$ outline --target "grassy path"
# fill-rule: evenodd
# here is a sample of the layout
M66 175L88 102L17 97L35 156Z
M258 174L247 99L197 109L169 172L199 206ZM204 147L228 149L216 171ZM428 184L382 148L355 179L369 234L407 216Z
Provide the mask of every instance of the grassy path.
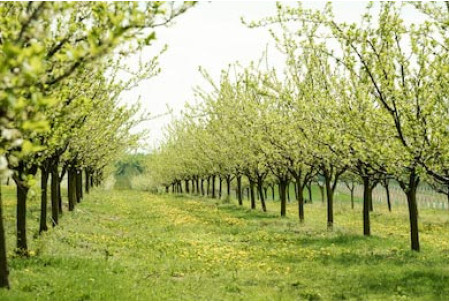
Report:
M10 261L12 290L0 292L0 299L7 300L275 300L421 300L448 300L448 212L428 211L421 212L423 250L420 254L409 252L407 213L402 210L389 214L381 210L372 214L374 236L369 238L361 236L361 210L350 211L345 205L336 207L336 227L333 233L325 230L325 209L321 202L306 206L306 224L300 227L295 217L295 204L289 205L290 218L280 219L277 212L278 205L270 202L268 214L210 200L192 197L158 196L136 191L104 191L98 190L88 196L73 214L64 214L62 225L37 239L30 239L34 256L26 260L15 258ZM13 239L12 219L13 209L11 202L6 201L8 237ZM30 228L37 226L32 210L29 220Z

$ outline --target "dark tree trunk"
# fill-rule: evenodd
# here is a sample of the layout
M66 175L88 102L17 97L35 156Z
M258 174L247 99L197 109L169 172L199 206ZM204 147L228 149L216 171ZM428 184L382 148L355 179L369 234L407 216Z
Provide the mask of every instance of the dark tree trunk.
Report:
M96 172L95 181L95 186L98 187L100 186L100 179L99 172Z
M304 184L303 184L301 179L301 175L297 175L295 176L296 182L296 187L295 185L296 190L296 194L298 205L298 209L299 219L301 223L304 222L304 203L303 192Z
M410 222L410 229L411 245L411 249L416 251L420 251L419 235L418 224L418 211L417 206L416 193L417 187L413 187L415 188L411 188L407 194Z
M194 176L191 180L191 182L192 194L196 194L195 187L195 178Z
M363 197L363 234L366 236L370 236L371 233L370 228L370 202L372 198L372 186L371 186L369 177L364 176L362 177L363 181L364 190Z
M188 195L190 193L189 184L189 180L185 180L185 191Z
M201 195L203 196L205 195L204 184L204 180L202 177L200 184L201 191Z
M58 168L58 162L60 161L54 160L51 165L51 198L52 220L52 225L53 227L59 224L58 223L58 222L60 210L60 203L59 205L60 199L60 184Z
M62 195L61 184L62 178L61 180L60 178L60 183L58 185L58 207L59 215L61 216L63 213Z
M228 175L226 178L227 192L227 198L229 199L231 198L230 193L231 195L231 176Z
M275 186L273 185L271 186L272 194L272 201L275 201Z
M41 168L41 199L40 220L39 233L41 233L48 230L47 223L47 206L48 202L47 195L47 189L49 174L49 168L48 163L46 160Z
M218 198L221 199L222 195L222 178L223 177L219 176L219 189Z
M94 187L94 179L93 174L91 174L90 179L90 186L91 188Z
M281 216L284 217L286 216L286 193L287 181L283 180L280 180L280 189L279 193L281 209L280 212Z
M0 185L0 288L9 288L9 282L8 278L9 272L7 264L7 258L6 243L5 232L3 222L3 213L2 215L3 210L1 184Z
M206 193L207 197L209 197L210 191L210 181L211 177L209 176L207 179Z
M77 192L76 183L76 168L71 166L68 169L68 195L69 211L73 211L75 209L75 205L77 202L77 197L76 190Z
M392 209L390 196L389 183L386 183L385 186L387 200L388 208L388 209L390 213Z
M265 213L267 210L266 205L263 192L263 178L259 176L258 175L257 184L258 190L261 203L262 209Z
M325 184L327 199L327 226L329 229L333 229L334 217L333 205L334 203L334 191L332 188L331 182L331 178L329 175L325 175Z
M27 238L26 231L26 204L27 196L29 188L22 183L22 181L16 182L17 204L16 214L17 218L16 220L17 236L17 253L23 256L28 256Z
M354 188L353 186L350 190L351 196L351 209L354 209Z
M308 192L308 198L309 196L308 202L311 203L312 203L312 193L311 186L311 182L307 182L309 183L306 185Z
M200 195L199 184L199 179L197 175L195 179L196 183L196 191L197 195Z
M165 186L165 192L166 194L169 193L169 186Z
M416 194L420 179L414 168L410 173L409 180L407 184L400 182L400 184L405 193L407 197L408 206L410 223L410 231L411 245L411 249L415 251L420 251L419 235L418 222L418 216L417 199Z
M83 191L82 193L83 188L82 183L82 171L81 169L77 169L76 172L76 195L77 203L79 203L82 201L83 195Z
M215 187L215 180L216 176L214 174L212 177L212 183L211 181L212 185L211 184L212 188L212 197L213 199L216 198Z
M267 187L264 187L264 197L266 201L268 197L267 193L268 189Z
M254 188L254 182L249 179L250 187L250 193L251 205L251 209L256 209L255 193Z
M290 183L288 180L287 185L287 198L288 202L291 202L290 197Z
M85 168L85 193L88 194L90 189L90 181L89 183L90 176L89 169L87 168Z
M237 183L237 192L238 198L237 196L238 202L238 203L241 207L243 205L242 192L242 177L241 175L237 175L236 177Z

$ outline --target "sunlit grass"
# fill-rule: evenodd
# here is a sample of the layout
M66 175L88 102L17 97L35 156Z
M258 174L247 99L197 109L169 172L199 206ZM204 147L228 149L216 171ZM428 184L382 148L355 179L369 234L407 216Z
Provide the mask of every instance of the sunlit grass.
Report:
M362 217L360 203L352 211L348 202L336 202L334 232L328 232L326 226L326 209L319 199L305 206L305 223L300 225L297 219L295 202L288 204L288 218L279 218L279 202L268 202L268 214L259 210L250 211L247 199L243 208L239 207L233 198L230 203L192 196L154 195L137 191L110 191L96 190L86 198L74 213L65 212L61 226L36 239L32 238L38 227L39 201L31 201L29 207L30 248L35 256L28 259L10 258L12 290L0 292L0 299L11 300L283 300L448 300L448 211L420 210L420 221L422 252L414 253L409 250L408 215L406 207L395 207L392 213L377 205L372 215L372 238L362 236ZM11 188L4 191L5 195L8 248L11 252L14 245L14 196Z

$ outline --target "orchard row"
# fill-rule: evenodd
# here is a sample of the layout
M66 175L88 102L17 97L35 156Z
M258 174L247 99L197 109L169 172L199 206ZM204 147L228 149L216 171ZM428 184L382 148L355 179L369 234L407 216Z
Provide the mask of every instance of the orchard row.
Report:
M251 27L268 27L278 48L287 57L284 69L270 67L270 56L266 53L260 61L247 66L231 65L222 73L218 82L204 70L200 70L213 88L196 90L200 102L194 106L187 106L183 114L168 127L166 139L151 160L151 170L155 179L168 190L180 190L182 183L188 188L190 183L198 193L205 194L204 181L214 197L215 182L219 178L227 183L229 195L230 181L235 179L238 202L242 205L242 177L248 178L252 205L255 205L254 188L258 190L263 211L265 207L263 188L276 182L280 189L280 216L286 216L286 189L291 179L296 184L299 218L302 223L305 219L303 190L318 178L325 186L327 204L327 226L333 228L333 197L339 180L354 180L363 184L363 234L370 236L370 212L373 188L379 183L388 184L392 179L399 183L407 198L409 211L412 250L420 251L417 198L416 194L421 181L448 195L449 166L448 123L448 3L405 3L381 2L372 7L370 3L359 24L335 21L330 3L321 11L277 4L277 15L255 22L246 23ZM420 15L415 24L403 20L405 13Z
M27 195L36 182L36 175L40 171L41 206L40 232L47 230L47 193L48 181L51 176L51 221L53 226L58 225L62 210L60 183L67 173L69 211L74 210L76 204L82 197L82 174L85 174L85 190L89 190L90 185L101 182L104 168L136 142L138 135L131 135L129 130L146 117L137 115L140 105L126 106L119 102L120 93L131 88L141 79L150 77L158 73L158 56L140 65L136 71L128 68L124 58L140 51L155 39L154 28L164 25L193 5L188 3L176 5L158 2L2 2L0 6L0 179L12 177L17 187L17 254L28 256L26 217ZM0 287L9 287L3 223L0 219Z

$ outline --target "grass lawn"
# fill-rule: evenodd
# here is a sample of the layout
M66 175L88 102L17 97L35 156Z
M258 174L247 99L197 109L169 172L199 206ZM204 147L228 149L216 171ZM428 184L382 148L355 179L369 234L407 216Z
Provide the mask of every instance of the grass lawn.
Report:
M35 237L38 226L39 206L38 195L30 201L28 214L29 244L33 256L27 259L14 258L12 253L15 243L15 210L13 187L3 188L6 226L8 241L11 290L0 290L0 300L295 300L449 300L449 241L448 210L420 210L420 234L422 249L420 253L410 252L408 212L405 207L396 206L391 214L385 207L376 207L371 216L373 237L362 237L362 216L360 203L352 211L348 203L335 203L335 227L333 233L326 230L326 207L319 200L305 206L305 225L298 225L295 202L288 204L288 217L283 219L278 216L279 203L268 201L268 213L249 210L249 202L245 201L245 207L238 207L233 199L231 203L192 196L156 195L138 191L107 191L98 189L88 195L72 214L65 211L60 226L39 237Z

